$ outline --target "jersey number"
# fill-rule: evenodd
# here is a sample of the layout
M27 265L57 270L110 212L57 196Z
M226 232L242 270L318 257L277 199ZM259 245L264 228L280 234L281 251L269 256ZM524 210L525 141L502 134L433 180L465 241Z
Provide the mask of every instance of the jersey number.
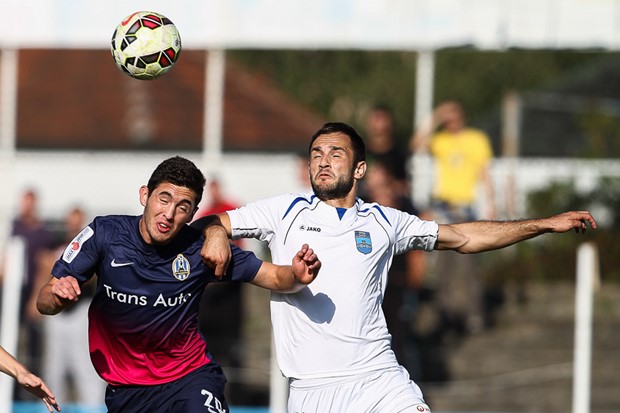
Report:
M204 406L206 406L209 413L226 413L226 410L222 406L220 400L215 397L210 391L203 389L202 388L201 393L203 396L207 396Z

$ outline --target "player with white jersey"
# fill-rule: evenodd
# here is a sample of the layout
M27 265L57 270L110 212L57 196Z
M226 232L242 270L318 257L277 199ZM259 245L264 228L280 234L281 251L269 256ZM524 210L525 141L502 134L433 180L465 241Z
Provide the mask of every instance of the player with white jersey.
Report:
M153 173L147 185L140 187L140 200L145 212L138 216L115 215L98 217L75 237L52 269L52 279L41 289L36 306L41 313L53 315L72 305L80 298L81 286L96 274L97 287L89 309L89 344L92 363L99 375L108 383L105 400L108 412L228 413L228 406L224 396L225 375L208 350L206 338L198 330L199 302L206 285L213 281L249 282L264 288L285 292L295 292L313 280L321 264L312 250L305 244L293 254L292 265L279 266L259 260L254 254L234 246L231 265L226 274L216 276L213 268L201 260L200 251L204 241L201 233L187 225L192 219L201 200L205 178L192 162L180 157L173 157L162 162Z
M282 195L250 203L238 209L204 219L195 226L205 226L206 239L200 255L220 273L227 267L230 249L227 237L254 237L268 242L274 263L281 262L302 243L311 243L322 260L321 276L295 294L287 295L271 293L272 321L279 367L290 382L288 413L385 413L429 411L418 386L411 381L406 370L398 364L389 344L391 340L381 306L389 269L394 255L415 249L430 251L436 249L472 253L501 248L546 232L565 232L571 229L584 231L587 223L596 228L595 220L585 211L568 212L548 218L535 220L479 222L445 225L422 220L415 216L374 203L367 203L356 197L358 181L363 178L366 170L364 141L354 129L343 123L327 123L312 137L309 149L309 172L313 194Z
M313 379L365 373L397 366L396 358L390 347L390 337L383 314L380 310L387 281L388 269L394 255L411 248L433 250L437 236L437 224L378 204L367 204L358 198L352 208L333 208L313 194L302 195L288 194L248 204L229 213L233 238L244 237L255 237L268 242L274 263L281 263L303 243L311 243L323 262L330 262L330 267L323 269L330 275L319 277L300 294L272 294L271 307L274 333L276 337L288 336L286 340L276 340L276 347L279 365L284 375L298 379ZM318 343L334 340L342 344L327 353ZM306 328L298 329L303 324ZM295 334L288 333L300 330Z

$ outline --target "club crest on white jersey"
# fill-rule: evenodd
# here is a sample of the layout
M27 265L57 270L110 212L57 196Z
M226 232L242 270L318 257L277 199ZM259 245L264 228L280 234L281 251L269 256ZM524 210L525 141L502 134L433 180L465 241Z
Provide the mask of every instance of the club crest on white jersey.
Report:
M364 254L369 254L372 250L372 244L371 240L370 233L365 231L355 231L355 237L356 247L358 251Z
M190 265L189 261L185 258L183 254L178 254L174 260L172 264L172 270L174 277L181 281L183 281L189 277L190 273Z
M77 235L65 249L62 258L66 263L71 263L77 255L81 249L83 243L94 235L94 231L88 226L87 226Z

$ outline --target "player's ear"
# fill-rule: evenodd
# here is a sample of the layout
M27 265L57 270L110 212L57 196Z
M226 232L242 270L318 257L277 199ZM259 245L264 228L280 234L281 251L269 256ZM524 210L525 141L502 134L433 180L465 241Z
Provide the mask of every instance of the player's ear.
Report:
M358 180L362 179L364 176L366 172L367 165L365 161L360 161L355 168L354 173L354 178Z
M146 207L147 202L149 193L148 187L146 185L142 185L139 190L140 200L141 205L144 207Z

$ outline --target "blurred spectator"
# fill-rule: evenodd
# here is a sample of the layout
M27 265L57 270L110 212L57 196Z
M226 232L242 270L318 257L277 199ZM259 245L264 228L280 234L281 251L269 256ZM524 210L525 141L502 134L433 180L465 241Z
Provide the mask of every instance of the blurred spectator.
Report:
M402 195L407 196L409 191L408 156L407 148L403 145L403 141L394 136L394 118L392 110L386 105L379 104L372 107L366 115L366 132L365 141L367 148L367 162L370 166L374 161L381 161L384 168L388 168L389 173L395 180L395 189Z
M25 241L25 270L20 299L20 322L19 349L25 366L36 375L40 375L40 367L42 351L41 328L41 318L36 309L28 306L30 297L35 288L38 260L40 255L48 252L51 246L51 234L39 217L37 192L33 189L26 189L21 196L18 214L12 222L11 236L20 237ZM18 391L17 398L22 400L26 395ZM11 274L5 274L6 278Z
M238 207L238 204L226 198L222 190L220 182L218 178L212 178L207 185L207 193L205 197L206 205L200 208L195 219L209 215L221 213Z
M484 219L496 219L493 185L489 168L493 155L488 136L482 131L467 126L464 111L460 104L454 101L446 101L437 106L430 118L424 121L416 131L410 142L410 148L414 151L429 151L435 162L436 175L431 206L434 219L442 223L451 223L478 220L476 196L482 183L485 191L486 201L484 212ZM436 275L436 296L444 326L471 333L479 331L484 325L482 283L476 273L477 256L452 254L437 261L434 266Z
M421 364L414 326L414 319L418 302L418 296L425 272L425 251L413 250L394 257L389 271L383 303L383 309L389 331L392 336L392 347L400 364L406 368L414 380L420 379L421 371ZM369 166L366 175L367 193L368 201L376 202L384 206L400 209L405 212L419 216L420 212L415 207L410 198L401 194L399 189L400 183L391 173L391 169L386 164L384 159L378 159Z
M424 121L416 131L410 142L410 150L415 151L428 151L434 158L437 172L433 193L433 210L451 217L450 222L458 220L472 220L477 218L476 207L476 195L481 183L486 195L485 219L496 219L493 185L490 169L493 154L489 138L483 131L467 126L464 111L460 104L454 101L447 101L437 106L430 118Z
M83 406L94 407L103 406L106 383L98 376L90 361L88 338L88 308L96 287L96 279L92 278L87 284L81 286L82 292L82 298L72 307L65 310L53 317L43 317L43 341L44 345L42 369L48 383L55 391L57 399L64 402L71 401L79 403ZM37 287L31 296L29 307L36 311L36 302L39 289L49 281L53 265L62 255L66 248L70 248L73 240L86 225L86 219L85 212L79 207L74 207L69 210L64 219L61 233L53 249L40 254L37 278Z

